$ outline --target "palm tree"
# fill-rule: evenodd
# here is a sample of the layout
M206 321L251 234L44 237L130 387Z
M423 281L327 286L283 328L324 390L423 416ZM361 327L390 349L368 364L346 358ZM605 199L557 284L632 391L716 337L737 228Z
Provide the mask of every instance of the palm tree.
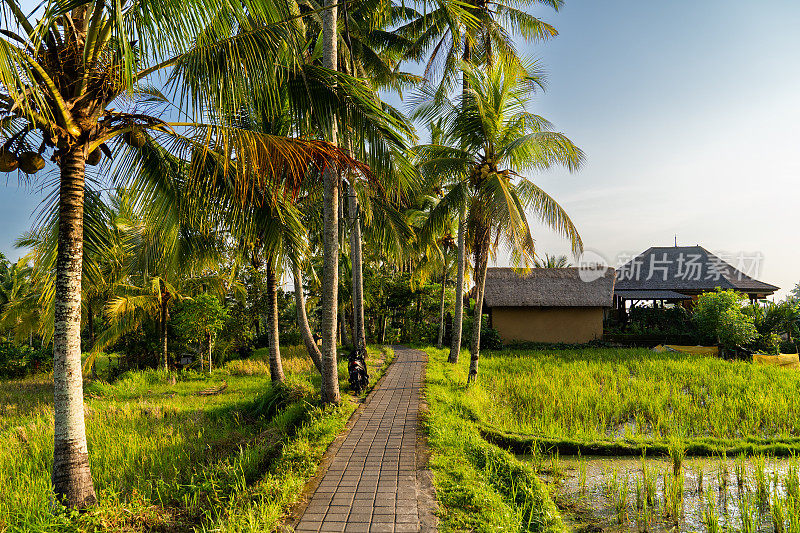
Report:
M565 268L570 266L570 261L566 255L561 255L557 256L546 253L543 259L541 256L534 257L533 264L536 268Z
M450 252L454 247L455 244L451 234L447 234L440 242L442 250L441 256L442 264L442 271L440 301L439 322L437 338L437 348L442 349L445 330L445 325L446 289L448 281L448 276L450 268Z
M243 232L238 223L232 222L230 226L232 232L247 243L251 249L250 254L265 255L267 312L267 331L269 342L269 355L271 382L279 386L285 379L280 351L279 315L277 285L283 257L294 266L305 253L305 243L303 236L306 230L301 221L300 213L293 204L294 198L280 192L264 191L258 204L246 212L247 221L242 225L247 229Z
M322 357L320 349L317 345L310 328L307 315L302 273L301 267L299 261L292 261L292 270L294 286L294 293L296 308L298 326L308 353L318 371L322 373Z
M120 339L123 335L140 327L145 319L152 319L157 325L159 342L160 362L165 371L169 369L168 348L168 326L171 308L199 287L213 287L219 289L223 282L223 277L202 275L204 268L218 265L217 251L219 243L218 236L191 225L185 214L184 199L186 191L177 188L170 191L160 190L157 198L139 191L119 189L111 198L112 217L108 225L113 228L119 242L109 247L122 250L116 260L122 264L122 275L117 274L119 281L112 286L105 312L110 325L97 337L91 352L96 354ZM102 228L89 227L96 235ZM88 359L86 365L93 364L93 359Z
M348 73L370 81L372 90L391 89L401 94L403 86L419 82L419 77L399 70L399 63L412 43L398 34L385 30L407 20L413 12L386 0L370 0L350 6L343 4L344 30L339 44L340 62ZM347 206L350 236L351 293L353 317L353 344L356 349L366 348L366 332L364 315L363 267L361 204L357 191L357 183L351 179L347 191ZM386 175L405 175L404 171L397 171L396 165L403 165L403 158L397 153L382 165L372 164L373 171L384 171ZM343 124L348 150L352 150L353 140L357 136ZM410 136L411 132L409 127L404 133Z
M444 225L451 206L467 202L467 237L474 255L475 310L471 344L471 362L468 381L475 380L478 369L484 282L489 258L501 240L509 247L512 258L517 264L532 264L534 256L534 244L525 214L525 208L532 208L541 221L569 239L576 254L583 248L576 228L566 213L557 202L521 173L545 169L559 163L572 170L577 169L583 159L583 153L562 134L553 132L547 120L524 110L532 86L541 84L541 80L533 75L520 79L501 63L486 71L461 63L469 87L455 103L434 98L420 106L419 111L423 116L440 111L444 116L443 144L419 147L426 172L452 175L455 184L431 213L432 224Z
M15 0L5 0L0 6L4 20L13 22L0 38L0 107L2 114L0 169L10 171L18 167L28 175L34 174L46 165L41 153L49 149L60 172L54 323L54 457L52 481L57 499L69 507L83 507L96 501L89 465L84 422L80 352L81 281L83 250L83 212L86 166L112 154L108 144L115 139L117 149L138 149L165 137L176 151L199 148L201 157L226 157L236 153L237 161L225 166L232 178L251 161L269 158L275 167L285 166L296 173L313 159L321 164L324 156L331 164L347 160L333 148L320 143L269 138L234 129L213 121L220 107L235 106L245 92L271 93L284 69L275 68L297 56L296 32L286 5L266 0L242 3L226 0L142 0L138 2L87 0L66 3L47 1L36 12L39 20L26 16ZM171 104L162 92L148 85L148 80L167 70L166 87L179 105L177 116L203 111L210 123L163 121L158 115L141 111ZM208 151L209 146L227 148L223 153Z
M41 307L38 303L38 295L34 277L34 268L30 265L31 257L27 256L20 259L14 264L7 262L4 256L0 255L0 324L7 332L13 333L13 337L18 343L26 339L30 342L34 334L41 331Z
M326 169L323 178L323 254L324 258L321 294L322 318L322 399L324 403L339 404L340 394L338 383L337 346L338 285L339 227L339 177L330 169ZM323 67L338 72L337 42L338 38L338 0L324 0L324 6L322 30L323 38ZM336 121L330 121L330 128L326 132L328 141L334 144L338 143L338 131Z
M378 86L390 79L398 79L398 74L389 69L374 48L376 32L387 41L387 34L372 29L382 27L374 24L382 9L370 9L367 5L359 6L359 14L351 19L344 4L341 12L345 31L340 33L338 20L339 14L338 4L332 0L325 0L322 21L322 66L330 70L347 72L352 76L367 74ZM341 185L339 177L330 172L324 174L323 211L323 254L324 258L321 297L322 315L323 401L338 404L339 398L335 366L338 301L339 214L344 211L340 205ZM333 143L341 142L356 159L368 162L374 173L391 164L393 147L402 144L398 135L387 129L380 135L366 139L357 122L349 120L338 123L331 121L325 129L326 139ZM354 266L352 280L353 307L356 343L365 344L363 312L363 293L360 207L358 203L356 181L349 178L348 208L352 223L351 234L351 262ZM377 98L374 86L365 85L365 91L373 92L376 109L384 111L393 127L403 130L405 126L395 113ZM364 3L376 6L391 5L381 1ZM354 35L349 32L349 23L354 22ZM357 37L354 47L352 35ZM379 71L380 75L370 75Z
M463 72L460 66L461 61L478 65L493 65L496 56L519 75L523 75L525 69L517 54L511 33L516 33L526 42L543 40L556 36L557 32L553 26L519 8L534 3L548 5L557 11L563 4L563 0L535 0L531 2L516 0L490 2L470 1L466 2L434 0L430 11L419 15L409 23L398 28L395 32L415 43L405 51L409 59L420 60L429 52L425 69L425 78L436 85L432 97L440 101L448 97L455 84L456 77ZM458 211L457 254L457 273L452 341L449 358L450 363L457 363L461 345L463 314L463 303L466 261L466 213L463 209ZM462 74L462 93L468 90L468 77Z

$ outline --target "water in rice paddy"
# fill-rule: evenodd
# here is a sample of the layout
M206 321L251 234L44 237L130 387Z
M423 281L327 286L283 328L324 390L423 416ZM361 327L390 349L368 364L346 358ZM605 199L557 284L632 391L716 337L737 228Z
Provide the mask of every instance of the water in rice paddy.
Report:
M660 532L702 532L712 530L708 526L709 515L716 517L720 531L774 531L773 506L784 505L785 528L800 526L800 513L786 500L798 490L798 462L794 458L685 458L680 469L683 486L682 498L676 496L674 466L670 458L604 457L545 457L524 457L536 465L541 477L550 485L565 520L574 531L609 532L637 531ZM655 501L649 505L636 502L647 501L646 495L637 499L637 478L640 484L640 492L644 493L643 465L650 472L651 482L655 487Z

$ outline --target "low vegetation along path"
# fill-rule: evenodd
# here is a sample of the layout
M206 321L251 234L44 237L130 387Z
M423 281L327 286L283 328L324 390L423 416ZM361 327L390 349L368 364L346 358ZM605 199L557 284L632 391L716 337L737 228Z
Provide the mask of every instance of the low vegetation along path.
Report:
M428 356L422 351L395 347L395 359L379 385L369 396L365 406L333 457L316 490L295 528L299 532L400 532L432 530L432 500L425 481L417 470L419 412L424 368Z

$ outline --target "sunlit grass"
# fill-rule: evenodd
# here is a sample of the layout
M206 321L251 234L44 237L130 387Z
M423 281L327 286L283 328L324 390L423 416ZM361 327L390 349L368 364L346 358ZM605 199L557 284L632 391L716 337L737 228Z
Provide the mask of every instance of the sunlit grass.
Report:
M466 370L460 366L455 367L446 362L446 351L428 348L429 362L426 372L426 396L430 410L425 424L432 453L430 463L439 504L440 531L517 532L561 532L566 530L559 514L544 485L537 477L532 467L507 452L484 441L460 400L465 393Z
M0 384L0 531L109 530L126 531L214 529L224 522L227 531L267 531L273 528L314 471L324 450L341 429L356 406L345 393L341 407L323 410L316 407L320 380L303 349L285 349L286 387L275 390L270 383L268 366L262 360L232 361L208 375L195 372L171 373L154 370L129 372L113 383L97 381L86 384L86 427L92 472L100 503L96 509L75 518L50 512L53 428L51 376L43 375ZM382 374L384 355L380 350L369 350L373 382ZM346 368L340 370L342 390L346 391ZM207 395L199 393L219 390L224 382L228 386L218 394Z
M558 351L482 351L478 383L465 392L464 405L481 421L500 430L546 437L592 440L597 439L646 438L667 442L671 438L696 438L705 437L723 439L756 438L768 439L800 437L800 407L794 399L800 387L800 372L698 356L678 354L660 354L644 349L581 349ZM467 358L462 358L461 368L468 366Z

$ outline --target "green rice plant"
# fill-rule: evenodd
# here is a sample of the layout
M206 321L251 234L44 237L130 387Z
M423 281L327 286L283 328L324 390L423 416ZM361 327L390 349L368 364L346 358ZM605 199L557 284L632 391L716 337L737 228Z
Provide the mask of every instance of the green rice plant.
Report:
M669 446L669 454L672 462L673 474L677 477L682 471L682 466L685 455L685 447L683 442L678 439L672 439Z
M757 509L753 506L750 497L748 496L738 498L739 505L738 509L739 513L740 524L739 533L756 533L757 529L757 519L756 521Z
M763 454L759 454L751 458L753 465L755 491L758 504L763 508L768 504L769 490L769 484L766 472L766 459Z
M745 487L746 483L747 475L746 458L744 454L740 453L737 457L734 464L734 468L737 484L738 491L742 493Z
M614 496L618 493L620 484L620 478L619 471L618 467L614 466L612 470L611 475L606 481L604 489L605 496L609 499L613 499Z
M664 484L665 500L664 512L665 518L670 518L677 526L683 516L684 488L684 479L682 474L675 475L665 471L664 476L665 486Z
M695 462L694 466L694 470L697 478L697 490L699 494L704 494L704 464L702 460Z
M482 373L487 379L480 386L464 391L463 405L481 424L508 433L538 436L557 443L616 443L625 440L626 433L641 446L667 447L672 436L678 436L687 445L694 439L719 439L719 447L706 440L703 445L719 450L739 449L746 444L756 447L769 447L773 439L786 439L786 446L800 448L800 444L791 440L800 425L800 412L785 400L794 396L800 387L800 373L788 373L781 369L757 366L747 362L733 362L711 357L688 356L683 354L656 354L644 349L619 349L589 348L570 350L525 350L509 349L487 353L482 360ZM757 396L742 391L760 390Z
M534 471L540 472L543 462L543 457L539 443L534 441L531 446L529 453L530 459L530 463L533 467Z
M786 471L783 483L787 498L794 501L800 501L800 470L798 467L798 461L796 456L792 456L789 461Z
M789 496L784 498L787 520L786 533L800 533L800 500Z
M707 533L721 533L720 523L716 508L713 492L709 492L705 504L702 514L702 521Z
M587 476L587 462L583 457L579 455L578 459L579 477L579 489L582 496L586 496L587 486L586 488Z
M727 453L723 452L719 465L718 474L720 491L726 494L727 492L728 481L730 476L729 466L728 464Z
M658 476L655 468L650 467L643 458L641 470L644 491L647 504L651 507L657 503L657 478Z
M629 478L627 474L619 482L613 494L613 503L616 519L618 524L626 523L628 516Z
M560 456L558 450L554 450L556 451L550 454L550 471L553 478L558 483L564 476L564 471L561 463Z
M635 510L640 514L643 508L646 503L646 499L641 478L637 477L635 487Z
M779 497L775 497L770 508L770 514L772 519L773 529L775 533L786 533L786 502L784 498Z
M643 502L642 509L639 511L638 516L637 527L641 533L647 533L653 520L653 513L652 506L648 504L646 498Z

